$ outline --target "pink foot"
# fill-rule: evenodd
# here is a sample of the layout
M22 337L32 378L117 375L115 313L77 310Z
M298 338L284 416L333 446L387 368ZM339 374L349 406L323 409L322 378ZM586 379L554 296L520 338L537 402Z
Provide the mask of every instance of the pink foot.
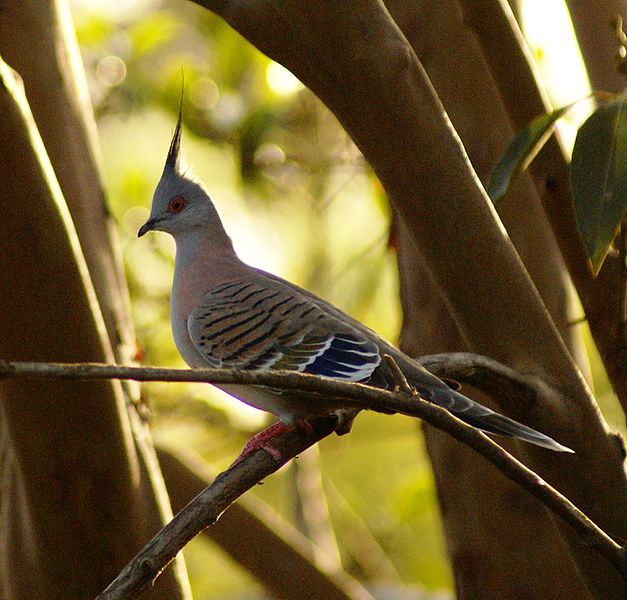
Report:
M278 462L281 458L281 453L270 444L271 440L280 435L292 427L284 424L278 421L255 435L246 443L239 455L231 465L232 467L238 464L251 453L262 449L266 451Z
M306 434L310 434L314 429L305 418L297 420L294 424L286 425L279 421L274 423L251 438L245 445L239 455L231 465L232 467L238 464L250 454L258 450L264 450L270 454L277 462L281 460L282 456L279 450L272 446L271 441L284 433L297 427L303 429Z

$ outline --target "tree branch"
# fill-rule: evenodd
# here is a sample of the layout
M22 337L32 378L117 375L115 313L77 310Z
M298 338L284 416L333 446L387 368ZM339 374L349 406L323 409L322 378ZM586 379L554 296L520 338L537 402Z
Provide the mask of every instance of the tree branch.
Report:
M617 16L625 15L625 5L624 0L605 0L597 2L592 5L580 0L565 0L570 14L573 26L591 84L593 89L620 93L625 84L625 80L618 67L617 53L620 43L617 39L613 23Z
M467 425L443 409L407 392L388 392L357 383L348 383L295 372L241 371L226 369L164 369L91 364L18 363L0 361L0 378L129 379L140 381L177 381L260 385L314 392L339 398L344 405L379 411L392 411L420 418L474 449L510 479L520 485L571 526L587 546L595 549L609 561L623 578L627 578L627 551L613 540L565 497L481 432ZM160 532L148 544L127 566L101 596L106 599L126 597L149 586L168 563L186 543L216 519L239 496L308 447L334 431L336 422L334 417L312 419L313 432L308 434L297 429L288 431L272 442L281 453L281 460L276 461L265 452L255 452L217 477L213 484L195 499ZM553 460L566 461L573 460L573 455L554 455ZM505 369L500 369L500 376L504 377Z
M276 600L316 600L322 598L326 600L373 600L371 596L359 582L339 567L326 561L316 561L309 540L266 504L257 498L251 495L241 498L228 509L214 526L206 529L202 535L213 541L259 581ZM183 448L159 447L157 453L175 513L182 510L188 502L213 482L217 475L202 458Z
M488 395L507 412L507 406L511 403L516 403L520 406L529 409L536 405L541 396L546 397L548 402L553 402L560 396L555 390L536 377L522 375L518 372L490 358L467 352L454 352L423 356L416 360L424 367L438 376L451 379L474 386Z
M241 495L310 446L332 433L337 425L337 419L334 415L310 420L312 428L311 433L306 435L297 427L273 439L273 447L281 453L281 460L276 460L266 452L254 452L216 477L213 483L206 488L167 524L122 571L100 596L96 600L113 600L133 597L150 586L167 565L186 544L206 527L216 522L222 512Z
M457 451L455 440L427 425L423 429L424 441L432 466L449 561L454 574L455 590L460 597L472 590L487 586L495 599L516 596L519 581L524 580L528 597L550 597L559 594L571 598L589 598L589 593L552 514L474 453L463 449ZM458 0L385 0L385 4L426 70L463 144L477 174L484 184L514 135L514 131L475 34L464 22ZM525 173L518 177L506 200L498 204L498 213L558 330L581 369L587 374L587 361L580 343L581 330L569 325L568 287L560 254L530 175ZM395 218L403 321L398 347L411 356L469 349L432 282L429 271L401 220ZM507 403L506 414L515 415L517 406L527 410L521 420L530 424L533 412L541 414L543 407L530 401L526 406L524 393L512 400L495 386L490 395L501 406ZM470 567L478 555L491 566L487 580L484 570ZM577 497L555 478L552 483L578 504ZM514 511L505 508L519 502L528 504L527 509ZM534 551L530 553L528 533L534 530ZM609 579L598 584L602 590L613 585ZM511 366L529 371L528 366L507 362ZM527 463L544 476L538 463ZM546 427L539 419L534 425L541 431ZM472 481L483 481L481 486L468 487ZM555 575L550 578L544 576L547 568Z
M121 385L112 381L81 385L49 380L38 385L22 381L0 381L0 436L10 449L0 467L2 557L0 561L0 595L18 600L33 597L90 597L103 587L146 540L168 520L170 509L147 430L133 411L127 411ZM113 362L114 356L75 229L18 75L0 58L0 198L4 199L0 233L0 289L0 356L10 359ZM13 39L9 32L19 28L37 50L30 53L44 61L61 53L60 26L56 18L56 1L22 3L20 15L3 3L0 9L0 52ZM150 597L190 598L189 585L180 560ZM50 111L51 128L79 153L85 149L67 134L55 110ZM42 70L51 77L38 83L54 95L60 63ZM99 523L104 531L83 526L87 523Z
M627 351L624 343L622 293L624 282L624 265L619 256L609 256L595 280L588 266L588 258L577 228L570 186L566 155L557 133L549 139L529 168L570 275L579 296L593 336L613 387L627 416ZM460 0L466 21L474 31L488 61L494 78L515 128L521 131L536 115L551 111L551 106L527 45L506 0L483 2ZM597 45L601 43L597 26L595 30Z
M382 393L387 401L395 397L392 393L362 384L348 383L318 376L290 371L244 371L236 369L175 369L111 365L96 363L56 363L4 361L0 359L0 379L21 378L27 379L100 380L116 379L141 381L213 383L238 383L248 385L263 385L321 393L343 398L350 405L352 399L357 407L385 410L391 409L384 402L376 402ZM509 396L523 389L526 398L542 393L515 371L491 359L471 353L452 353L426 356L416 360L439 377L448 377L475 384L481 389L490 389L488 384L493 383L506 390ZM357 392L364 394L363 399L373 401L373 406L364 406Z

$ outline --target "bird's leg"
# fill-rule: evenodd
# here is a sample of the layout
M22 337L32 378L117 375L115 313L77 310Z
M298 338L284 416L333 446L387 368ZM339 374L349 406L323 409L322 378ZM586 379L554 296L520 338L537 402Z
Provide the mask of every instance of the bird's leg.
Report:
M272 440L294 426L290 425L286 425L279 420L268 427L257 433L247 442L238 456L231 466L232 467L238 464L250 454L257 450L264 449L276 460L280 460L281 456L280 452L268 443Z
M258 450L264 450L270 454L277 462L282 458L280 451L270 444L272 440L286 432L298 428L304 430L305 433L310 434L313 430L312 425L304 418L296 420L293 424L287 425L278 421L253 436L245 445L239 455L231 465L232 467L238 464L250 454Z

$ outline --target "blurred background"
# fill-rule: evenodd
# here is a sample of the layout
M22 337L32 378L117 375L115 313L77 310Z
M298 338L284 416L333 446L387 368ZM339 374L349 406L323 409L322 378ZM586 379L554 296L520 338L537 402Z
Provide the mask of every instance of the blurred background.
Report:
M169 325L169 301L174 249L171 237L156 233L138 241L135 233L147 217L153 189L160 176L176 119L184 73L182 150L190 169L207 185L242 260L282 276L329 300L394 343L400 327L396 257L389 241L389 209L380 184L331 113L284 68L266 58L216 17L190 3L153 0L72 0L72 9L98 125L109 206L118 224L143 364L167 367L185 367L174 346ZM329 438L251 491L316 542L324 554L340 561L350 573L389 588L389 598L447 598L452 590L429 463L422 446L419 424L404 417L361 414L350 436ZM252 434L270 422L269 417L206 385L146 384L143 394L151 410L153 434L162 443L196 452L218 470L228 466ZM565 7L560 0L527 0L520 8L526 34L556 107L584 96L589 90ZM196 599L261 598L264 590L216 546L197 538L184 551ZM610 426L618 429L620 416L594 353L590 354L597 395ZM570 141L587 110L583 105L563 126Z

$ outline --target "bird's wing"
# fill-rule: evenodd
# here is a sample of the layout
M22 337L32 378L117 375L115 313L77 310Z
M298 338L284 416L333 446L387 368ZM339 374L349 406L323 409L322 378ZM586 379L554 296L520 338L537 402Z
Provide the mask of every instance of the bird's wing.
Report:
M188 330L194 346L210 365L217 367L229 367L245 369L284 369L326 376L346 381L367 381L382 360L376 342L357 329L328 313L310 298L279 282L258 276L249 280L237 280L222 284L209 291L188 319Z

